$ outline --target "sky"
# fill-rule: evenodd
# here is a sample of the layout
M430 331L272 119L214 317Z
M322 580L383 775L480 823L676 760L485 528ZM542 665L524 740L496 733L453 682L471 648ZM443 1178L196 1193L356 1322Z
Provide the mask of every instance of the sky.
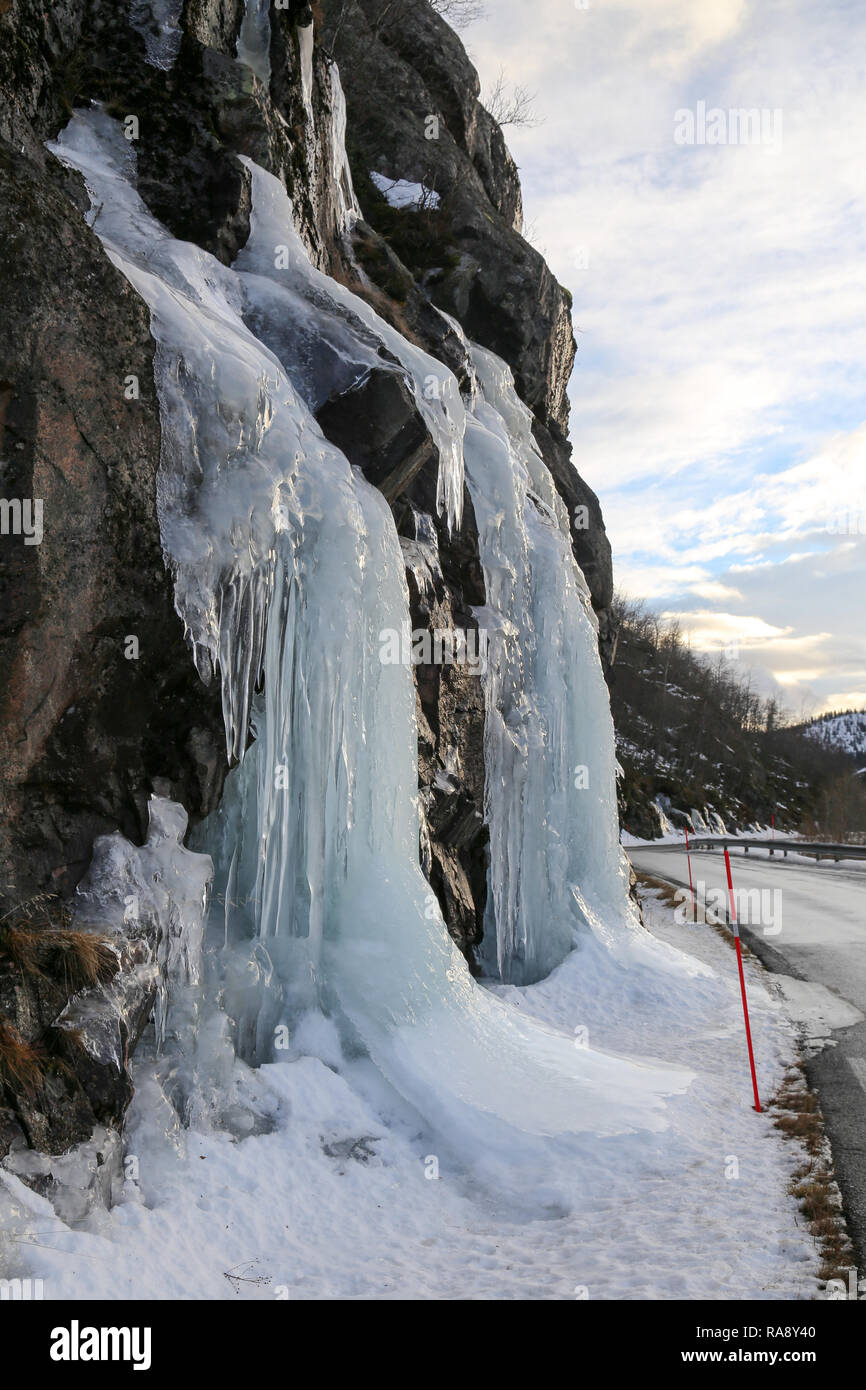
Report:
M696 648L735 660L797 717L866 704L866 4L861 0L533 0L488 0L486 15L461 33L482 79L482 99L499 74L534 91L537 126L504 131L522 181L527 235L573 294L577 359L570 386L574 463L600 497L613 547L617 586L659 612L677 617ZM753 123L728 114L742 109L763 114Z

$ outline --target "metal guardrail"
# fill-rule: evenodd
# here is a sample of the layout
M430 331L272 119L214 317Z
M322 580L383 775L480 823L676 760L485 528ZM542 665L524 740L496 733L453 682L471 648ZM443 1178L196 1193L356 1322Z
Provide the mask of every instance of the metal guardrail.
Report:
M843 859L866 860L866 845L842 845L817 842L789 841L777 839L744 839L740 837L718 836L700 836L690 840L691 849L740 848L747 854L751 848L769 850L771 857L779 852L785 857L792 852L815 858L819 861L824 858L839 862ZM685 852L685 844L663 845L649 842L645 845L629 847L635 850L646 849Z

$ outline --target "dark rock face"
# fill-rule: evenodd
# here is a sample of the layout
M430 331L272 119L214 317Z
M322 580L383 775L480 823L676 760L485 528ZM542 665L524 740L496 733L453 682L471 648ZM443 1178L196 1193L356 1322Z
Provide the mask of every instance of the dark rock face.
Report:
M327 438L339 447L353 465L360 467L369 481L391 502L407 488L424 465L435 456L438 469L438 454L429 431L420 414L411 391L400 373L375 367L346 391L330 397L318 411L317 418Z
M33 544L11 524L0 538L0 885L3 916L39 891L68 896L89 864L95 836L118 828L135 841L144 837L147 795L159 780L197 816L217 802L226 764L218 688L204 689L192 667L161 550L156 512L156 483L161 443L148 312L84 223L85 191L41 146L67 116L62 95L83 33L85 5L30 6L19 3L0 15L3 68L1 129L15 140L0 139L0 284L4 329L0 350L0 496L11 506L41 507L41 541ZM57 1152L89 1134L96 1120L120 1118L131 1093L126 1072L97 1080L85 1059L50 1068L40 1103L0 1122L6 1142L17 1133L41 1148ZM0 981L0 1014L27 1043L46 1036L66 998L49 974L35 982Z
M479 664L465 661L434 662L414 666L417 695L419 779L422 813L422 866L441 907L450 934L474 967L474 949L481 940L486 899L488 830L484 818L485 772L483 750L485 718L484 695ZM393 508L406 559L412 633L429 633L433 643L444 635L461 634L478 652L478 624L471 609L485 602L485 585L478 554L477 528L468 490L464 489L463 520L460 531L449 537L446 524L436 516L436 466L427 465Z
M5 330L0 348L2 496L42 502L42 543L29 545L24 535L3 535L0 581L0 767L3 807L0 829L4 895L14 901L44 888L68 895L88 865L94 835L118 827L134 838L145 829L145 802L154 777L167 779L194 813L202 813L220 786L208 783L207 764L220 765L221 719L217 693L204 690L191 668L160 547L155 501L160 438L147 313L63 191L55 162L42 171L6 147L0 149L0 252Z
M132 1097L133 1087L127 1070L95 1059L78 1041L77 1037L54 1025L71 999L70 987L48 956L48 949L32 957L26 968L12 962L4 955L4 934L0 934L0 1015L8 1047L10 1034L38 1059L39 1081L26 1088L0 1085L0 1153L13 1144L55 1154L88 1140L97 1124L119 1124ZM138 1019L139 1032L155 997L155 990L142 998ZM53 935L50 926L39 929L39 936L50 947ZM127 1057L134 1049L137 1033L125 1038ZM114 974L120 967L120 961L113 961Z

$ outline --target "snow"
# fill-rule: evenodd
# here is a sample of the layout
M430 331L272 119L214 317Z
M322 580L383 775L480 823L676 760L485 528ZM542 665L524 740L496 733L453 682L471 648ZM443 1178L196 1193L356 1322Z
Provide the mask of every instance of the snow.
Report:
M427 188L424 184L400 179L391 179L371 169L369 176L391 207L400 209L409 208L415 210L422 208L429 210L437 210L440 203L440 196L435 190Z
M770 988L778 991L784 1002L786 1013L796 1025L802 1042L809 1051L818 1050L829 1043L831 1034L835 1029L846 1028L863 1021L864 1015L860 1010L840 998L825 986L774 972L768 984Z
M843 713L824 716L804 726L803 731L806 736L832 749L838 750L859 758L866 754L866 711L851 711Z
M125 1144L140 1171L110 1213L97 1211L75 1230L57 1219L50 1204L0 1168L0 1219L14 1238L15 1270L44 1278L46 1298L309 1299L808 1299L818 1295L818 1256L785 1189L802 1152L752 1111L734 955L713 931L676 925L669 910L651 900L647 912L654 933L680 961L684 988L668 999L663 979L646 971L595 972L587 989L582 958L575 952L546 982L524 989L498 985L501 1004L568 1036L584 1029L592 1046L654 1054L697 1075L689 1091L668 1103L669 1130L605 1139L588 1134L568 1147L571 1191L527 1190L521 1202L471 1181L393 1092L388 1094L365 1061L345 1062L337 1038L320 1015L293 1035L297 1051L252 1073L239 1065L239 1084L273 1128L248 1136L174 1123L156 1063L141 1063ZM758 968L745 962L759 1080L764 1098L777 1087L794 1042L779 1005L766 994Z

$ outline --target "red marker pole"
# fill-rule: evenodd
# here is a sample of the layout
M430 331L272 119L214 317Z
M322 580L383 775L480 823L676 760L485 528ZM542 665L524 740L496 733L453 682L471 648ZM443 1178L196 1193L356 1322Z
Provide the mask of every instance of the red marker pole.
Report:
M757 1112L761 1112L751 1036L744 974L741 951L741 945L737 917L736 906L729 853L726 846L724 853L730 899L732 927L734 932L745 1024L745 1028L755 1103L754 1108Z
M688 830L685 826L685 838L687 853L688 869L690 889L693 905L693 921L697 923L697 906L693 883L692 871L690 853L690 848Z

